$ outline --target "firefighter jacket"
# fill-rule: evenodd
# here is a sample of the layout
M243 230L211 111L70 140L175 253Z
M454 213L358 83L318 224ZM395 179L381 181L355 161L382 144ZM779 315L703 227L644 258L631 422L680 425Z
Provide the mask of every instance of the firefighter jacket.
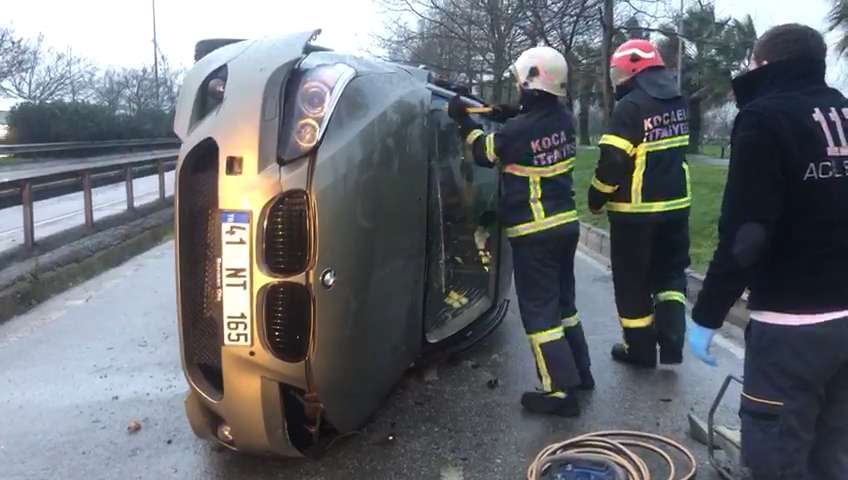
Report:
M689 141L688 113L686 103L674 84L674 77L664 68L652 68L642 72L622 87L630 90L617 102L606 133L600 140L600 158L588 195L589 207L599 211L605 204L612 221L647 221L687 216L691 200L689 173L685 155Z
M512 240L535 237L553 233L578 219L574 201L572 171L575 162L576 148L574 124L571 112L559 103L557 97L543 92L531 91L522 95L522 112L505 122L499 131L487 134L480 126L469 120L461 123L461 133L472 152L476 163L483 166L500 168L502 175L502 193L499 206L501 223L506 227L507 236Z
M748 304L749 310L801 315L830 313L848 310L848 100L838 91L825 84L825 62L795 59L768 64L734 79L734 90L740 110L733 128L731 158L719 224L719 242L693 313L693 320L704 327L720 328L727 313L746 288L750 289Z

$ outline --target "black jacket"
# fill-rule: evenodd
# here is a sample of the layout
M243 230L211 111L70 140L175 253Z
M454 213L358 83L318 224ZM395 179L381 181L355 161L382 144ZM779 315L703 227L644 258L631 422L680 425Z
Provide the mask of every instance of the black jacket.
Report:
M704 327L718 328L731 307L747 286L750 290L749 309L798 314L829 313L848 309L848 132L848 99L825 83L825 63L818 61L790 60L767 65L734 79L734 89L740 110L733 129L731 159L719 226L719 242L693 313L693 320Z
M461 124L461 133L467 144L471 146L476 164L488 167L498 166L502 172L502 194L499 207L501 220L510 239L537 237L554 232L568 224L578 220L573 194L572 172L576 154L576 144L573 117L570 111L559 103L555 96L539 92L529 92L523 96L521 113L505 122L499 131L486 134L480 126L469 120Z
M685 100L678 91L671 73L664 68L655 68L644 71L619 89L628 91L617 103L605 135L600 139L600 158L588 195L589 206L597 211L606 205L611 221L650 221L687 216L691 200L688 167L685 154L689 140L688 112Z

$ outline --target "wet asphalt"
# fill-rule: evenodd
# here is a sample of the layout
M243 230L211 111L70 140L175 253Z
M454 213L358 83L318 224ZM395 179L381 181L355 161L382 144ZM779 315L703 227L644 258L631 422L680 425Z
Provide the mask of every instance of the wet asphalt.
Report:
M706 464L705 448L687 439L687 412L705 413L725 374L742 372L740 332L729 326L716 351L721 365L714 369L687 359L685 365L653 371L633 370L612 362L607 351L619 337L609 272L580 253L577 264L578 304L590 345L598 389L581 397L584 413L577 420L525 414L518 403L522 391L533 389L537 381L528 344L514 302L502 326L475 348L428 369L409 371L370 422L359 431L337 440L320 460L286 460L252 457L234 453L193 437L182 408L186 385L180 367L175 307L173 244L169 242L93 279L0 326L0 479L446 479L522 479L529 462L544 445L591 431L628 428L667 435L688 445L700 460L698 479L714 480L719 478ZM721 413L732 422L733 399ZM141 429L131 434L127 426L136 421ZM667 478L660 470L655 478Z

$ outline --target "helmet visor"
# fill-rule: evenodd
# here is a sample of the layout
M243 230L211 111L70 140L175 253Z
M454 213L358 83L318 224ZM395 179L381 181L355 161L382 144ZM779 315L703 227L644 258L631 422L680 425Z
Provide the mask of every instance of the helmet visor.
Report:
M613 87L617 87L624 83L632 77L630 73L625 70L614 66L610 68L610 77Z
M522 87L521 83L519 79L517 70L514 64L508 69L508 75L511 82L514 86L516 91L520 94Z

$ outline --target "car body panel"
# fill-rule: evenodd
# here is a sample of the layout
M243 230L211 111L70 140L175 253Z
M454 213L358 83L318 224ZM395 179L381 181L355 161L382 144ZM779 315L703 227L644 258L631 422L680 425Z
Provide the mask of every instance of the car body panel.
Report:
M421 346L423 298L425 274L427 155L426 121L430 94L422 85L410 82L406 72L364 75L354 80L343 93L316 159L312 189L316 200L319 237L316 273L332 268L339 278L332 289L315 286L316 313L314 354L309 362L316 389L332 424L343 431L355 428L377 408L401 374L414 360Z

